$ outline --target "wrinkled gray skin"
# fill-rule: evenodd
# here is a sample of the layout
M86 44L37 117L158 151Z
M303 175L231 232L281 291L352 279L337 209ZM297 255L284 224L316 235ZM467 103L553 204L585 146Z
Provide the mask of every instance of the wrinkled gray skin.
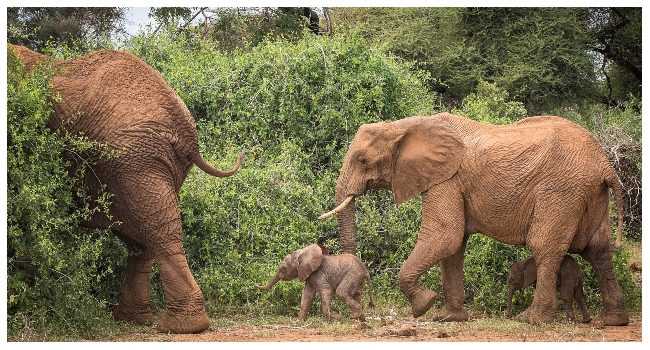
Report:
M290 281L297 278L305 284L301 300L299 320L305 320L317 292L321 300L321 307L323 315L331 319L337 317L330 312L332 298L335 295L348 305L351 311L350 318L365 321L365 317L361 301L364 283L367 279L369 288L370 298L369 306L373 307L372 296L372 287L369 273L365 265L355 256L350 254L332 255L324 255L319 245L315 244L299 249L289 254L283 259L277 272L265 286L254 285L261 290L267 290L280 280Z
M573 311L573 300L577 301L582 313L582 322L587 323L591 321L591 318L584 300L582 274L579 265L572 256L566 255L561 263L557 281L557 290L560 294L565 306L567 316L570 321L575 322L575 315ZM527 287L534 283L537 279L537 270L533 256L521 260L512 265L509 272L509 287L507 305L508 317L511 317L511 308L513 292Z

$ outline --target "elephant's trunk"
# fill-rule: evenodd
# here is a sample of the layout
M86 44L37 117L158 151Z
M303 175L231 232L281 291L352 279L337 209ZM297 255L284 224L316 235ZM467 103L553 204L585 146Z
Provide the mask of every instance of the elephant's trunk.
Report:
M337 216L342 252L356 255L355 227L355 199L354 195L348 195L345 190L342 190L341 182L339 178L339 184L337 184L335 199L338 207L342 207L338 211ZM347 201L348 203L344 206L340 205Z
M260 286L257 284L255 284L255 287L258 289L262 290L266 290L270 288L280 280L280 277L278 273L276 273L271 280L268 281L264 286Z

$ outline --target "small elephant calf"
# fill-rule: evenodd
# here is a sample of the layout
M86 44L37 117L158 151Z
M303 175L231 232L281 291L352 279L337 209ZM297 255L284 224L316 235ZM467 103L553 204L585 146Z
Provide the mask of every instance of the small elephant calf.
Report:
M559 292L564 303L567 315L570 321L575 322L575 316L573 310L573 300L575 299L579 306L582 312L582 322L585 323L592 321L584 300L583 287L583 280L580 268L576 260L569 255L565 255L559 268L557 283L557 291ZM511 317L511 313L512 295L515 290L520 290L536 282L537 276L537 271L535 262L532 256L519 261L512 265L509 272L509 288L507 304L507 311L508 317Z
M361 298L365 282L367 279L370 293L370 301L369 306L373 307L372 296L372 286L368 270L361 260L352 254L329 255L326 249L317 243L295 251L289 254L283 259L277 272L271 280L264 286L254 285L259 289L264 290L268 289L280 280L290 281L296 278L305 283L300 306L299 320L305 320L317 292L321 300L321 308L325 317L333 318L330 313L331 301L334 295L338 297L348 305L351 311L351 318L365 321L365 317L361 302Z

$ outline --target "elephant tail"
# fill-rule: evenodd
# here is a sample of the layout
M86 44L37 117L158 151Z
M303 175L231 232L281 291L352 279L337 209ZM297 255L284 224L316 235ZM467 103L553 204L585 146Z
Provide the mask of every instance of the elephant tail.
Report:
M623 224L624 219L623 206L622 191L620 182L612 168L610 176L606 177L605 182L608 187L612 189L617 209L617 214L618 218L617 225L617 237L614 246L616 249L620 249L622 236Z
M221 170L211 165L205 161L201 155L197 152L192 160L194 164L196 164L200 169L209 174L216 177L227 177L231 176L237 172L242 163L244 156L243 152L238 155L237 162L235 166L231 169L227 171Z

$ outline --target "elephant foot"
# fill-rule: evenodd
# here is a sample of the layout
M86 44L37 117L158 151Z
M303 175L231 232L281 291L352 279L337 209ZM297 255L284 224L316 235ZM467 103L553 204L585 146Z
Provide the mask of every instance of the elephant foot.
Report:
M426 289L422 289L411 296L413 297L409 298L412 308L412 314L415 319L423 315L432 307L435 302L437 297L437 293Z
M442 310L435 314L434 321L445 322L458 322L467 321L469 317L468 318L468 313L466 309L462 307L459 309L453 309L446 305Z
M114 320L128 322L140 325L146 325L154 323L154 317L149 308L148 307L142 308L130 308L121 303L113 310L112 315Z
M531 307L530 307L514 318L517 321L527 323L535 325L540 324L548 324L554 322L554 312L546 312L535 310Z
M171 314L168 312L158 324L157 329L158 332L167 333L181 333L185 334L190 333L199 333L209 329L210 323L207 314L202 308L199 313L191 314Z
M615 312L609 312L603 311L600 316L604 326L625 326L629 324L629 315L626 311L623 310Z
M363 311L359 312L355 312L351 313L350 318L353 319L357 319L361 321L365 321L365 315Z

